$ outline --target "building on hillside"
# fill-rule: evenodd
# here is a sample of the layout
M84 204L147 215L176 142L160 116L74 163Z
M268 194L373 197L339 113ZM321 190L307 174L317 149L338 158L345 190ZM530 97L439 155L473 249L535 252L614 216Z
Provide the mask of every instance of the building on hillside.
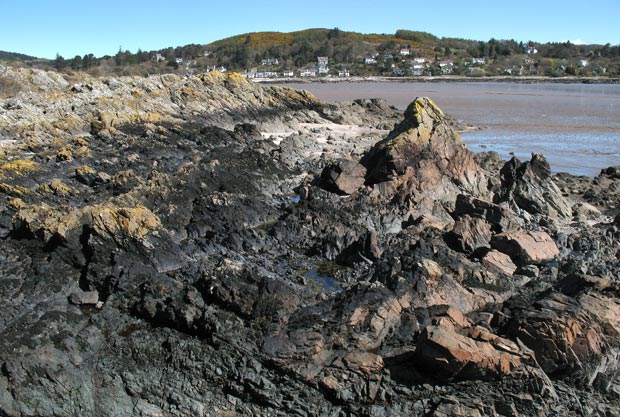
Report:
M584 59L583 59L579 61L579 66L581 67L585 67L589 65L589 64L588 60Z
M292 71L284 71L283 73L283 77L294 77L294 72Z
M486 59L484 57L480 58L473 57L471 63L475 65L483 65L486 63Z
M320 66L315 70L317 70L319 74L328 74L329 72L329 68L324 66Z
M182 64L184 62L183 58L177 57L179 58L175 58L175 62L178 64Z
M403 56L409 56L410 54L410 50L407 48L402 48L400 51L400 55Z
M339 77L349 77L350 75L349 71L346 69L342 70L340 70L338 74Z
M525 50L526 54L537 54L538 52L538 51L535 47L531 46L527 46Z
M454 70L454 65L452 61L439 61L438 64L441 74L444 75L452 74Z
M225 72L228 70L223 66L219 66L212 65L214 66L208 66L206 67L205 72L209 72L216 71L221 72ZM249 75L248 78L251 78Z
M426 58L421 57L417 57L412 59L412 62L419 64L423 64L426 63Z
M329 61L328 57L322 56L324 57L319 56L318 58L317 56L318 65L321 66L327 66Z
M278 76L276 72L266 71L264 72L258 72L256 73L254 78L277 78Z
M304 69L300 71L300 77L316 77L316 70L314 69Z
M420 76L424 75L425 69L426 69L426 65L422 64L413 64L411 67L411 71L412 75L416 76Z
M394 58L393 54L384 54L383 57L385 59L392 59Z
M152 59L156 62L164 61L167 59L161 54L158 53L154 55Z
M367 65L376 64L377 62L378 61L374 58L365 58L364 64L365 63Z
M261 65L266 66L279 65L279 60L276 58L269 58L265 59L262 59L261 64Z
M204 57L207 57L211 55L211 51L204 51L203 54Z

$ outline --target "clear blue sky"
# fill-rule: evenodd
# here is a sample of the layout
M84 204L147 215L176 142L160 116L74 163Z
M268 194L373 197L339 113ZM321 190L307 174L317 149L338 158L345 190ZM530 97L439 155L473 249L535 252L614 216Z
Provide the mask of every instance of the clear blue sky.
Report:
M398 29L423 30L441 37L459 37L478 40L499 39L532 40L542 42L571 40L579 42L620 45L620 0L601 0L590 3L583 0L543 1L503 1L447 0L420 1L404 0L383 1L303 0L281 0L188 1L134 0L80 1L0 0L0 50L23 53L51 59L58 53L67 58L92 52L97 56L114 55L121 45L124 51L151 50L194 43L203 44L237 34L260 31L290 31L321 27L372 33L393 33Z

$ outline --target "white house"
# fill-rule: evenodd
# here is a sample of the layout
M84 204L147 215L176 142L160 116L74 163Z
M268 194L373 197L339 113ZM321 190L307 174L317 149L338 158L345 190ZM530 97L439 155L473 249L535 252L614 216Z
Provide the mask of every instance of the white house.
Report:
M528 46L525 51L527 55L528 54L537 54L538 52L538 51L535 47L531 46Z
M300 76L303 77L316 77L316 71L313 69L306 69L300 71Z
M345 69L346 70L340 70L338 74L339 77L349 77L350 75L349 71Z
M365 63L367 65L376 64L377 62L378 61L374 58L365 58L364 64Z
M164 61L167 59L164 56L158 53L153 56L153 60L157 61L156 62Z
M215 66L207 66L205 71L207 72L216 71L222 72L226 72L227 70L224 66L220 66L218 67L214 65Z
M476 64L483 65L486 63L486 59L484 57L480 58L475 58L474 56L472 59L472 64Z
M266 66L275 65L279 65L279 60L276 58L267 58L269 59L264 59L261 61L261 65Z
M411 67L411 69L412 75L416 76L420 76L424 74L424 71L426 67L424 64L413 64Z
M284 71L283 74L284 77L294 77L294 72L292 71Z
M255 78L277 78L278 76L276 72L264 71L266 72L258 72L255 74Z
M400 51L400 55L402 56L406 56L410 55L410 50L407 48L402 48Z
M416 57L418 58L413 58L413 62L418 64L422 64L426 62L426 59L422 57Z
M211 55L211 51L204 51L203 54L204 57L207 57Z
M579 66L581 67L585 67L589 65L589 64L588 60L584 59L583 59L579 61Z
M180 64L184 62L183 58L176 58L175 61L178 64Z
M318 69L318 73L321 74L327 74L329 72L329 68L325 66L319 66Z
M438 63L441 73L445 75L450 74L453 72L453 62L451 61L440 61Z
M318 56L317 59L319 66L327 66L329 61L328 57L322 56L324 57Z

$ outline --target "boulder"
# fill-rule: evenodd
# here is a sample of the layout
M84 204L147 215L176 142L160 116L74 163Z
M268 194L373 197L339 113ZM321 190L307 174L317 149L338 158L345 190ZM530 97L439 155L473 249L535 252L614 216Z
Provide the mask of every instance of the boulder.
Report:
M456 223L453 229L450 233L450 237L451 237L457 250L467 253L472 253L478 249L483 248L489 248L492 235L491 232L491 226L484 220L480 218L463 215Z
M353 161L345 159L340 159L324 168L321 174L319 186L327 190L342 195L349 195L355 192L364 185L366 172L366 168L362 165Z
M456 199L453 215L456 218L467 215L483 218L492 226L493 231L499 233L519 228L523 226L523 220L517 216L515 212L509 208L490 202L464 194L459 194Z
M69 301L73 304L78 305L97 305L99 302L99 293L96 291L79 291L71 293L69 297Z
M500 172L502 184L502 190L499 194L499 201L513 201L520 208L534 215L538 214L560 219L570 219L572 215L571 206L553 180L551 174L551 168L544 156L533 152L530 161L522 163L514 157L504 165Z
M489 380L510 374L514 369L522 364L524 357L518 346L514 342L494 335L484 328L477 326L470 328L458 330L448 325L429 326L422 332L416 348L416 357L418 365L443 381L477 379Z
M620 334L620 302L616 299L595 292L587 291L575 298L553 291L527 305L519 304L518 310L513 312L513 317L501 331L512 338L519 338L526 346L534 351L538 362L547 374L571 375L574 381L587 385L596 385L604 389L608 388L616 374L620 369L620 356L615 346L617 338Z
M509 275L511 275L517 270L517 266L514 264L509 256L499 251L495 250L491 250L482 258L481 262L485 267L490 268L496 268Z
M344 356L344 361L349 369L365 376L368 376L381 371L384 365L382 357L374 353L368 352L356 352L351 352Z
M484 193L486 186L483 172L474 160L473 153L466 149L455 129L451 127L442 111L429 98L418 98L407 107L404 113L404 120L392 130L388 136L365 154L360 162L367 168L366 183L375 184L405 176L410 187L422 190L428 190L438 187L446 176L452 182L471 192Z
M107 182L110 180L110 176L108 174L100 172L99 173L92 168L87 165L79 165L75 170L75 176L77 181L86 185L91 186Z
M542 264L553 260L560 253L554 241L546 232L540 231L520 231L516 230L495 235L491 241L491 247L510 256L516 265L520 266L530 264Z

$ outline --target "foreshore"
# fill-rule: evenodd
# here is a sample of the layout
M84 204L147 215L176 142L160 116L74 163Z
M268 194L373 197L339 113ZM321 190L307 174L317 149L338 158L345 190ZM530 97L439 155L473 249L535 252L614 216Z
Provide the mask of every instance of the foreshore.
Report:
M419 82L423 83L430 82L502 82L525 83L569 83L574 84L578 83L589 84L615 84L620 83L620 77L558 77L536 76L490 76L482 77L460 76L419 76L397 77L375 76L337 77L304 77L270 78L255 78L250 80L254 82L270 84L297 83L333 83L354 82L358 83L367 82Z

